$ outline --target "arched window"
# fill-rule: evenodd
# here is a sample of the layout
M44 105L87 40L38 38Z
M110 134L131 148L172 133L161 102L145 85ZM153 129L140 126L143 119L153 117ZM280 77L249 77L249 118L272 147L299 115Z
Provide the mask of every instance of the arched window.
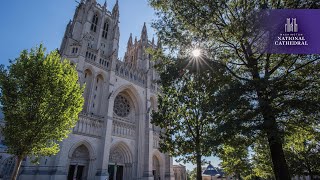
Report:
M88 105L91 92L91 85L93 80L92 73L89 69L86 69L84 73L84 82L86 85L85 91L84 92L84 96L85 102L83 110L84 112L88 112L89 109L88 108L89 106Z
M103 31L102 36L103 38L107 39L108 29L109 26L107 22L105 22L103 27Z
M96 32L98 21L98 16L99 15L95 14L92 19L91 30L91 31Z
M103 92L103 82L104 80L102 75L100 73L96 78L95 89L94 94L94 98L92 102L93 102L93 108L92 112L97 115L101 115L101 113L102 113L100 109L101 107L103 96L102 98Z

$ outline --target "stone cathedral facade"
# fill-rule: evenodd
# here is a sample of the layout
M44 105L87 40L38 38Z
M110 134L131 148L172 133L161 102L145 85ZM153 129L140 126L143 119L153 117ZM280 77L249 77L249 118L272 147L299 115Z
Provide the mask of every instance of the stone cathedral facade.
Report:
M84 94L85 102L83 110L80 114L78 122L67 139L60 144L60 152L55 156L41 158L40 165L33 165L29 159L25 161L20 174L20 180L105 180L169 180L174 179L172 163L172 159L166 154L159 152L158 147L160 129L150 123L150 113L156 108L158 88L155 81L158 77L153 67L154 63L151 59L151 55L147 53L146 48L160 48L160 43L148 40L146 24L143 26L140 39L129 37L124 60L118 60L119 40L119 6L117 1L112 11L108 11L107 3L100 5L94 0L82 0L77 7L72 21L68 23L62 42L60 50L61 57L69 59L76 66L79 76L79 82L86 85Z

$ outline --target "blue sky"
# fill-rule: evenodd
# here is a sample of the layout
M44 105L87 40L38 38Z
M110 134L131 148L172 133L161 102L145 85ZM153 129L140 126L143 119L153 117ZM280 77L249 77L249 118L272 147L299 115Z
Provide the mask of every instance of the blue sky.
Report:
M77 3L75 0L33 0L29 1L25 0L8 0L1 2L0 15L1 22L0 35L1 39L0 46L0 64L8 65L8 59L15 59L23 49L29 49L41 43L43 43L47 49L49 51L59 48L62 40L66 25L73 16ZM123 57L130 33L134 36L140 37L144 21L147 23L148 34L150 41L156 32L152 30L150 26L153 19L155 19L154 12L152 8L148 6L147 0L119 0L120 14L120 44L119 57ZM206 159L211 162L215 167L218 163L218 158L211 157ZM115 3L115 0L107 0L108 9L111 10ZM193 165L187 163L187 168L190 169L194 167ZM103 4L105 0L97 0L98 3Z
M0 32L1 36L0 51L0 64L7 64L9 59L13 59L18 56L20 51L24 49L28 49L42 43L46 46L49 51L60 47L65 28L68 22L73 16L75 8L78 3L74 0L33 0L29 1L23 0L12 0L1 2L0 14L1 24ZM150 38L151 40L155 33L151 28L151 23L154 18L154 10L148 6L147 0L119 0L120 12L120 47L119 56L122 57L124 53L130 33L139 38L144 22L147 22L149 40ZM115 3L115 0L107 0L108 9L111 10ZM103 4L105 0L97 0L98 3Z

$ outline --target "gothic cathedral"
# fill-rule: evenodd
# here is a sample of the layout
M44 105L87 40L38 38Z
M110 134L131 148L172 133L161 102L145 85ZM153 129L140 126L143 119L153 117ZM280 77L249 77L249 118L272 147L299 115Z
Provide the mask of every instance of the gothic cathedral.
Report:
M151 56L145 49L150 48L161 48L159 43L148 40L146 24L143 26L140 39L129 37L126 54L123 61L118 59L119 41L120 34L119 29L119 6L117 1L111 12L107 10L107 3L100 5L94 0L81 0L76 10L72 21L68 23L62 42L60 50L61 57L69 59L76 66L79 76L79 82L86 85L84 94L85 102L83 110L79 116L79 120L69 137L60 144L60 152L55 156L42 158L39 165L34 165L27 159L22 169L19 179L26 180L116 180L170 180L174 179L173 173L172 160L168 155L159 152L158 147L160 129L150 123L150 113L156 108L158 88L155 81L158 77L153 66L155 62L151 61Z

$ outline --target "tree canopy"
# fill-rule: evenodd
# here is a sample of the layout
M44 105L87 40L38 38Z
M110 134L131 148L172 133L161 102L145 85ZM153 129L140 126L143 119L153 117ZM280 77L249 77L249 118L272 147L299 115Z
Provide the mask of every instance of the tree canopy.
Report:
M205 58L226 70L232 79L219 89L219 93L213 93L211 107L215 109L216 123L220 131L219 136L226 138L238 135L254 139L261 137L265 138L268 144L273 169L276 179L289 180L290 175L283 145L285 133L289 131L291 125L307 126L319 123L320 98L319 93L320 59L318 55L269 54L261 52L255 45L261 41L263 33L257 26L260 20L257 12L263 9L271 9L320 8L320 1L281 0L277 1L239 0L206 0L202 1L192 0L183 0L179 1L169 0L149 0L150 4L157 10L158 18L154 24L162 43L169 53L168 58L172 56L172 52L180 52L196 47L202 49L205 54ZM163 66L172 66L164 62ZM303 117L310 117L307 121Z
M152 118L152 123L165 129L161 135L162 140L160 144L161 150L164 152L169 152L172 156L181 157L180 160L191 162L197 165L197 179L201 179L201 175L202 171L201 167L203 159L201 158L204 156L210 156L216 149L208 144L212 142L211 135L215 130L215 126L210 122L214 121L214 116L213 109L209 108L210 99L208 91L214 91L212 86L207 86L205 82L209 82L212 77L205 73L194 73L189 69L185 69L185 71L181 71L177 75L177 79L171 82L169 82L171 78L168 79L164 78L165 74L162 74L162 81L164 85L162 87L162 93L159 97L158 111L153 112Z
M1 94L0 98L4 115L5 126L2 130L5 137L5 143L8 147L8 152L17 157L17 164L14 172L13 179L16 178L22 159L28 156L36 157L56 154L59 150L58 143L68 136L78 119L78 115L82 108L84 101L82 95L83 89L78 82L78 73L68 60L61 60L60 56L56 50L46 55L45 50L41 44L39 47L35 48L28 52L27 50L22 51L19 57L13 61L7 69L3 65L0 70L0 82Z

